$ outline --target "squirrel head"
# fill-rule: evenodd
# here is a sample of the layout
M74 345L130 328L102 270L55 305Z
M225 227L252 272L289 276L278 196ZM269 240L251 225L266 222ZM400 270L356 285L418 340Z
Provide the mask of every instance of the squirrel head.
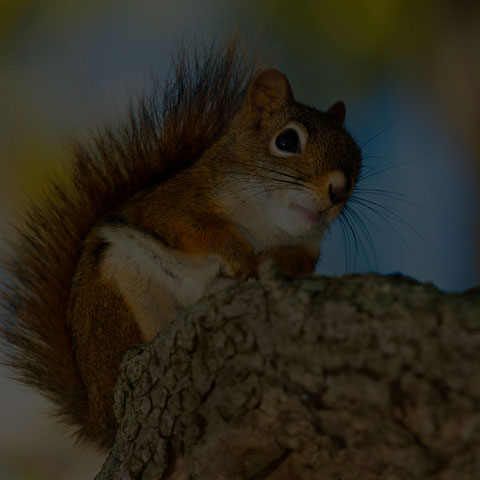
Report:
M228 150L228 170L236 175L237 194L244 203L249 201L249 194L255 204L265 212L276 226L293 235L308 235L314 230L322 230L338 216L350 197L358 177L361 163L361 151L343 125L346 111L344 102L337 102L324 113L295 101L291 86L284 74L269 68L256 77L249 87L244 103L226 133L222 147Z

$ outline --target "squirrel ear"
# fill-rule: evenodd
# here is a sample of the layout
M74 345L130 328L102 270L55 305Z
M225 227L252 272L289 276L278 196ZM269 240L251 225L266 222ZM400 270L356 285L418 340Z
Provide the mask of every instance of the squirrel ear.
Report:
M262 109L271 110L275 110L293 102L293 92L286 76L277 70L273 69L267 69L259 75L255 79L250 86L249 91L248 100L254 105Z
M273 69L267 69L257 76L250 86L248 92L247 98L244 107L254 124L259 122L264 111L271 112L293 103L294 99L292 89L286 76L277 70Z
M345 120L346 114L346 108L344 102L340 101L338 101L332 105L327 111L327 115L331 116L332 117L342 126L343 126Z

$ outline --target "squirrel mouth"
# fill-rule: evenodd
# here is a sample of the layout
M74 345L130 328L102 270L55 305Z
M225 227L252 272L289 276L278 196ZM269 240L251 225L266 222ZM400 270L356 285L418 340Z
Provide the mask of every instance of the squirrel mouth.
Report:
M309 223L314 224L319 222L322 216L323 212L323 211L316 210L308 208L306 208L300 205L296 204L292 204L291 207L294 210L300 213Z

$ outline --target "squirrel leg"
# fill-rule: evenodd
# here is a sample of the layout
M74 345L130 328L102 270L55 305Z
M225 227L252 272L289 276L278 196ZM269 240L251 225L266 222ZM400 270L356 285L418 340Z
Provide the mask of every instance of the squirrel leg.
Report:
M253 276L256 266L256 257L253 247L236 229L231 223L215 216L197 220L198 229L191 229L181 236L181 241L177 247L181 250L197 256L200 255L211 256L219 258L221 264L220 269L220 274L228 278L242 282Z

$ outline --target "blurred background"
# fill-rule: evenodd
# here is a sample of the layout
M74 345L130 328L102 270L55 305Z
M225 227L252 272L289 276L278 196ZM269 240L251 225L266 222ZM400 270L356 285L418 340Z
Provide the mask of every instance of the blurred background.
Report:
M325 109L339 99L347 104L346 126L362 148L365 166L350 219L356 232L344 238L340 223L334 225L323 247L319 273L340 275L352 271L400 272L448 291L460 291L480 283L480 224L478 215L480 170L480 2L444 0L320 0L208 1L178 0L174 2L147 0L127 1L86 0L82 2L6 0L0 1L0 170L1 232L7 230L5 219L16 215L68 157L64 141L71 133L84 133L102 121L120 117L132 96L148 87L151 69L163 74L177 42L195 33L228 32L237 26L261 44L267 63L286 73L298 100ZM103 458L93 452L79 450L47 419L48 403L13 383L2 370L0 378L0 480L76 480L94 478Z

